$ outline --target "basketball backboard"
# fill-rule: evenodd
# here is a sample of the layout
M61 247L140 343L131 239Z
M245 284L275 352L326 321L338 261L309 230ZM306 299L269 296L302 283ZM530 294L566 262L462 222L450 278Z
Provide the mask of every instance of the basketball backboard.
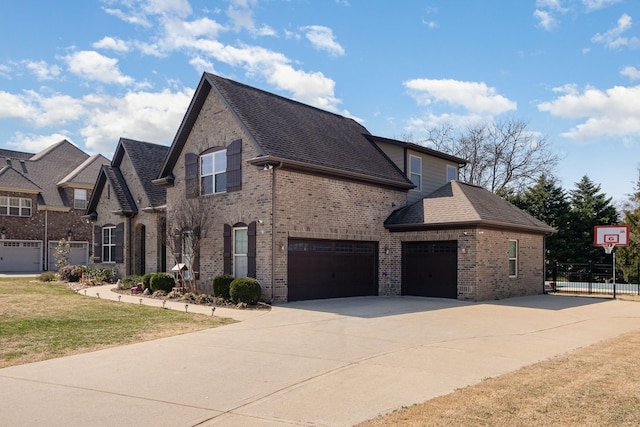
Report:
M629 227L624 225L620 226L594 226L594 244L598 246L610 245L621 246L627 246L629 243Z

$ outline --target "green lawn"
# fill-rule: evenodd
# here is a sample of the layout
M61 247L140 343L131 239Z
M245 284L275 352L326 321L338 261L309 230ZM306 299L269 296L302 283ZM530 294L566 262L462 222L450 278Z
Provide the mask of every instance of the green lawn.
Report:
M1 278L0 283L0 368L114 346L160 338L232 323L233 320L123 303L81 296L70 290L63 283L42 283L30 278Z

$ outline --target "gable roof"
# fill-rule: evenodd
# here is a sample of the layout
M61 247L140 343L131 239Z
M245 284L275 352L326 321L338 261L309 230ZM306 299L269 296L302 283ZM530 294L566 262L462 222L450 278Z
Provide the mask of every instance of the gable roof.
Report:
M89 201L86 212L91 216L96 217L96 211L104 186L108 182L112 188L112 192L119 205L119 214L130 215L137 214L139 207L136 203L130 189L131 182L127 182L121 170L123 160L128 157L133 167L134 173L149 202L152 207L158 207L166 204L166 188L154 185L151 182L157 174L169 149L167 146L124 138L120 138L110 165L102 167L95 184L95 189Z
M88 189L92 187L101 165L109 161L99 154L92 158L67 140L63 140L50 146L35 154L26 153L8 150L1 150L0 155L4 155L7 160L7 167L11 168L13 172L6 171L0 175L0 187L5 188L10 191L31 190L27 192L38 192L38 209L59 208L70 209L73 201L68 199L61 187L68 186Z
M465 166L468 162L467 160L417 144L378 136L370 135L365 135L366 138L373 142L379 142L386 143L408 149L453 162L457 164L461 167Z
M471 226L484 226L522 230L542 234L552 233L556 230L496 195L483 188L456 181L452 181L417 202L395 211L385 220L385 227L393 231L399 231L411 229L435 229Z
M365 136L370 132L354 120L208 73L204 73L158 177L159 181L169 178L207 97L213 90L227 104L258 149L259 156L248 161L256 165L283 163L284 167L293 168L356 179L406 190L415 187L405 175L370 141Z

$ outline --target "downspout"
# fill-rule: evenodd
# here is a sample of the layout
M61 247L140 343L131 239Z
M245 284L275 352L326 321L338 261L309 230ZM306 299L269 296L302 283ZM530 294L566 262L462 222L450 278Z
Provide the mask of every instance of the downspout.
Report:
M272 254L271 277L271 303L273 303L275 298L275 289L276 253L277 249L276 244L276 170L281 168L283 164L281 161L277 166L272 168L272 201L271 224L272 246Z

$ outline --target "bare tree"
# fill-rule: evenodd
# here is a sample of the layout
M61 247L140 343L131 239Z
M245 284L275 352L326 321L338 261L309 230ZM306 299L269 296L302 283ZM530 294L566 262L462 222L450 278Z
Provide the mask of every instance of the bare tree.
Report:
M466 159L469 163L461 172L461 179L470 184L481 186L495 193L499 193L509 190L521 190L534 184L540 175L551 175L560 158L552 150L546 138L527 129L527 123L520 120L507 120L502 122L469 126L464 132L458 132L450 124L429 130L426 142L438 150Z
M209 229L208 211L199 199L188 199L166 214L166 232L164 238L164 242L176 265L180 263L189 267L186 271L181 270L177 271L178 279L191 291L197 293L196 271L194 271L197 265L196 261L199 254L202 241L207 238Z

